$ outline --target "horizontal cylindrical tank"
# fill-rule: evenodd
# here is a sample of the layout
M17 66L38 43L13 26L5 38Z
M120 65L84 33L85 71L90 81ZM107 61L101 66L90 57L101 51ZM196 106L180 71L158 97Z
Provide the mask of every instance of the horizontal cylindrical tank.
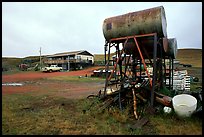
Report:
M176 38L171 38L169 39L163 38L163 46L165 54L165 55L169 56L174 59L176 58L177 52L177 42Z
M157 33L157 36L160 37L167 37L167 33L166 29L167 25L166 21L165 12L163 6L158 6L160 7L157 7L140 11L134 12L118 16L108 18L104 20L103 25L103 33L106 40L109 40L113 38L118 38L128 36L146 34L153 33Z
M155 46L157 46L157 53L158 57L163 56L167 56L173 58L171 59L175 59L177 54L177 42L176 38L169 38L171 39L165 38L163 38L158 41L159 43ZM153 38L137 38L138 45L143 53L144 58L147 58L146 54L148 54L150 58L153 58L154 45L154 41ZM130 38L124 47L124 52L127 54L132 54L137 57L139 57L140 56L136 45L134 40Z

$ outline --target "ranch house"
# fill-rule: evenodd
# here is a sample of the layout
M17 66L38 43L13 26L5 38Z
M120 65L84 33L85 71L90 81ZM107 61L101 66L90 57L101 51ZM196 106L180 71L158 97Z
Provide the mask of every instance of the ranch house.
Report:
M70 52L58 53L52 55L48 55L44 58L43 63L47 65L48 66L55 64L64 69L62 70L74 70L81 69L88 66L92 66L94 63L94 55L85 50L82 50L78 51L74 51Z

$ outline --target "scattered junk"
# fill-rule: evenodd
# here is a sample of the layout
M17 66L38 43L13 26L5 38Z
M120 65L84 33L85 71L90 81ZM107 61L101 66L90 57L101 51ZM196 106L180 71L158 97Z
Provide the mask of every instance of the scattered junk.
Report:
M19 68L21 71L32 71L33 69L34 71L38 71L39 70L39 64L37 64L34 67L31 67L30 65L27 65L27 64L21 64L19 65ZM29 66L30 66L30 67Z
M163 109L164 113L171 113L172 112L172 108L170 107L166 107L166 105Z
M26 70L31 71L33 70L36 71L40 70L39 64L37 64L33 67L30 67Z
M105 59L105 87L99 91L97 95L90 95L86 98L96 97L103 102L96 109L100 112L105 109L110 107L112 105L116 105L121 111L126 107L131 106L133 115L137 121L142 120L145 111L153 114L156 112L156 105L160 104L164 107L164 111L168 113L174 109L178 96L174 97L174 108L172 104L172 97L168 96L160 91L168 88L168 92L172 92L174 90L190 90L189 77L186 71L174 71L174 60L177 54L177 42L176 38L167 38L167 33L166 29L167 25L163 6L158 7L113 17L105 19L103 25L103 33L106 41L104 47L105 51L104 55ZM190 111L195 111L195 101L188 101L187 99L185 104L189 107L194 107ZM93 75L97 75L102 71L95 71ZM110 53L115 53L113 61ZM114 68L112 71L109 71L112 64ZM180 111L178 111L176 106L176 110L180 115ZM88 110L90 110L94 103L93 103Z
M94 70L92 75L90 76L94 77L98 77L105 78L106 76L106 74L107 72L109 77L111 73L111 70L108 70L106 73L106 70L102 69L104 70Z
M191 76L190 79L191 82L199 82L199 78L197 77Z
M192 65L190 64L183 64L183 67L192 67Z
M24 84L20 83L2 83L2 86L22 86Z
M190 77L187 72L187 70L182 70L178 71L174 71L173 74L173 83L172 87L173 85L173 90L180 91L190 91ZM166 82L167 86L169 83L169 79L167 79Z
M19 69L23 71L27 71L28 69L28 65L26 64L20 64L19 67Z

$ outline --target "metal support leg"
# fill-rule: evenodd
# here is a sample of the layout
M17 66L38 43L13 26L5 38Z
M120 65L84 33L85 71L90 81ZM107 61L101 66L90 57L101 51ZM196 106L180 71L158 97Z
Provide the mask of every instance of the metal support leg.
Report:
M141 59L140 60L140 77L139 78L141 82L141 79L142 67L141 68L142 64Z
M164 74L165 84L166 86L166 69L165 58L164 59Z
M171 58L169 58L169 90L171 90L171 66L172 62L171 64Z
M118 63L119 65L120 73L120 77L121 81L119 82L123 83L122 80L123 80L122 73L122 63L121 56ZM121 87L118 94L119 94L119 106L120 110L122 110L121 99L121 90L123 90L123 84L121 84ZM117 43L117 48L116 46L118 53L118 58L121 54L119 48L119 43Z
M171 69L172 73L172 79L171 80L172 84L171 82L172 88L173 91L173 77L174 73L173 75L174 65L174 59L172 57L172 71Z
M106 75L105 87L104 92L104 96L106 96L106 92L108 84L108 76L109 64L110 54L110 50L111 42L109 42L108 47L108 61L105 65ZM106 61L106 52L107 48L105 48L105 63Z
M156 64L157 50L157 34L155 34L154 37L154 44L153 59L153 81L152 85L151 100L151 104L152 108L154 104L154 92L155 88L156 76L156 72L157 68Z
M136 37L134 37L134 40L137 48L140 55L140 57L142 60L143 66L144 64L144 69L145 69L150 82L150 86L152 87L152 81L150 77L150 75L147 69L146 64L140 49L138 43L136 39Z

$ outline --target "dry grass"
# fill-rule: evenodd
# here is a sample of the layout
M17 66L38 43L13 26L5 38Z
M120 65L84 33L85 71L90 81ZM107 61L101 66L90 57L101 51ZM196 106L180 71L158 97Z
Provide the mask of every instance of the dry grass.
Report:
M94 56L94 60L97 61L103 61L105 59L104 54L95 54ZM112 57L114 54L115 53L111 53L110 56ZM106 55L107 60L108 59L108 55Z
M202 49L178 49L178 51L176 59L180 61L180 63L185 64L192 64L193 67L202 67Z
M194 68L195 67L202 67L202 49L178 49L178 50L177 54L176 59L180 61L180 63L185 64L192 64ZM95 54L94 56L94 60L96 61L100 61L104 60L104 54ZM113 53L111 53L111 56L115 54Z
M164 114L162 115L158 115L150 116L151 123L153 124L160 136L161 135L202 135L202 123L201 119L197 119L196 117L190 118L185 118L183 119L179 118L174 114L170 114L168 115Z
M32 135L156 135L176 135L174 134L183 135L202 135L202 120L194 118L184 119L180 119L173 114L171 115L166 115L162 113L159 113L155 115L145 115L150 118L148 124L144 126L140 129L134 129L130 126L136 122L132 117L132 112L131 115L128 108L121 111L116 107L112 107L108 110L107 108L103 113L99 113L98 109L93 108L89 111L84 112L83 110L89 108L89 107L93 101L100 102L96 99L92 100L83 99L77 100L68 99L57 97L52 97L48 95L35 95L31 93L26 93L22 94L15 94L3 96L2 105L2 134L5 135L11 134L12 135L25 135L23 134Z
M98 113L97 110L93 111L88 111L84 114L82 110L88 107L91 102L87 100L73 100L61 98L56 98L50 97L46 95L40 96L35 96L28 94L22 94L10 95L4 96L2 103L2 107L3 111L2 116L2 132L4 136L9 134L14 135L25 135L23 134L32 135L89 135L89 134L93 135L98 134L96 135L111 134L129 134L128 129L124 129L121 125L120 120L124 121L125 119L124 115L119 113L115 113L111 116L106 110L104 113ZM114 115L117 115L115 119Z
M59 81L74 82L104 82L104 79L103 78L91 77L86 77L72 76L66 77L68 76L57 76L55 77L47 78L47 80L55 80Z

